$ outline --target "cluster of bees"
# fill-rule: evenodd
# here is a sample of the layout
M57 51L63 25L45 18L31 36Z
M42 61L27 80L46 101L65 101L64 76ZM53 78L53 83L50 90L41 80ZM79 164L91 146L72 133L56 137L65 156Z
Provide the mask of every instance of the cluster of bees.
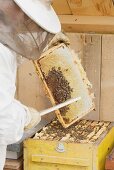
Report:
M46 82L49 88L52 93L53 97L56 102L56 104L59 104L64 102L69 99L71 99L71 94L73 91L73 90L70 86L70 84L66 79L63 74L60 67L56 68L54 67L49 71L47 76L44 75L45 79ZM60 111L63 116L65 116L67 111L69 110L69 107L67 106L62 108L61 107Z
M97 121L87 120L80 120L70 127L66 129L63 128L61 124L60 124L58 120L54 120L54 121L42 129L42 131L36 134L34 138L37 139L43 140L60 141L68 142L81 143L94 143L106 130L109 127L110 123L110 122Z

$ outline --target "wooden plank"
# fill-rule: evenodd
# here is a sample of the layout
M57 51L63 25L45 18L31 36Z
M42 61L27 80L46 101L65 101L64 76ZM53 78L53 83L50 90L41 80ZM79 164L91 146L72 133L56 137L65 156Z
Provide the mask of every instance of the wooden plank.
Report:
M83 41L82 37L80 33L67 33L66 35L69 37L70 41L70 45L73 50L77 53L78 53L78 55L81 59L83 51Z
M7 159L5 165L4 170L23 170L23 158L19 158L21 159L15 160Z
M92 0L67 0L71 9L72 13L75 15L99 15L99 13L96 9L94 5Z
M26 61L19 67L18 74L18 81L17 92L18 100L19 100L26 105L29 106L33 107L39 110L42 110L47 108L51 106L50 102L47 98L45 94L41 80L38 77L35 71L35 69L32 62L30 61Z
M91 112L86 118L89 119L99 120L100 115L99 111L100 103L100 89L101 65L101 35L95 35L89 34L91 35L85 34L87 35L83 34L70 33L66 34L69 36L71 43L71 47L77 52L79 57L81 58L83 66L91 83L92 83L93 87L92 91L94 91L95 95L95 99L96 111Z
M106 15L110 16L114 16L114 1L112 0L92 0L94 5L96 9L99 13L101 15L107 16Z
M87 1L83 0L67 0L71 9L71 10L74 15L78 15L93 16L114 16L114 9L113 0L85 0Z
M107 156L106 160L105 169L108 170L113 170L114 168L114 148L108 156Z
M112 160L106 160L105 170L114 170L114 159L110 159Z
M102 40L102 75L101 92L101 119L105 120L114 121L114 89L114 35L103 35Z
M54 0L53 2L53 6L55 10L57 13L58 14L71 14L71 10L67 1L65 0Z
M99 108L100 106L100 93L101 71L101 35L83 35L83 51L82 62L85 70L89 79L93 86L93 90L95 95L95 101L96 111L92 111L88 116L88 119L95 119L99 120L100 116Z
M65 32L88 32L105 33L114 33L114 19L113 17L101 16L83 16L67 15L59 15L60 20L62 24L62 27Z

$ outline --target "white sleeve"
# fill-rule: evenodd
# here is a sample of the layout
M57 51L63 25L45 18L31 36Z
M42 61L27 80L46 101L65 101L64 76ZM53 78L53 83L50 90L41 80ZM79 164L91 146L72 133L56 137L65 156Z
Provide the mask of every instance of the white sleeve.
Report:
M0 45L0 144L5 144L3 143L10 144L16 142L22 137L25 123L26 123L26 110L24 106L21 103L14 99L16 87L15 84L16 75L17 67L16 56L7 48L1 44Z

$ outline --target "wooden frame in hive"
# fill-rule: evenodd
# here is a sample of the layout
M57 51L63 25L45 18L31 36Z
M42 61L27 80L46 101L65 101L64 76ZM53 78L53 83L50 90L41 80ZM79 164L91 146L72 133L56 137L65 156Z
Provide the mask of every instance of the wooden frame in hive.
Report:
M62 125L66 128L68 127L87 114L92 110L94 109L93 96L94 95L90 94L91 85L87 78L86 74L77 55L68 47L64 44L60 44L50 49L43 54L40 59L34 62L35 67L38 74L41 78L44 84L46 91L47 95L48 93L49 98L53 105L64 102L68 99L77 97L81 96L81 100L76 103L72 104L65 108L64 109L55 111L58 118Z

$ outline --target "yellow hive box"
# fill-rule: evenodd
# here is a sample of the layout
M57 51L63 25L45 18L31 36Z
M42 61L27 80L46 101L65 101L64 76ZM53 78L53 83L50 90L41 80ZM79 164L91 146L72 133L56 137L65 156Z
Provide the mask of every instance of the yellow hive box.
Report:
M43 129L40 133L36 134L35 138L33 139L29 139L24 142L24 170L104 170L105 168L105 163L106 155L111 151L114 146L114 128L112 123L95 121L80 120L79 122L67 129L63 129L61 125L57 125L57 123L55 122L51 124L44 128ZM75 136L72 135L75 134ZM60 135L62 134L63 136Z

